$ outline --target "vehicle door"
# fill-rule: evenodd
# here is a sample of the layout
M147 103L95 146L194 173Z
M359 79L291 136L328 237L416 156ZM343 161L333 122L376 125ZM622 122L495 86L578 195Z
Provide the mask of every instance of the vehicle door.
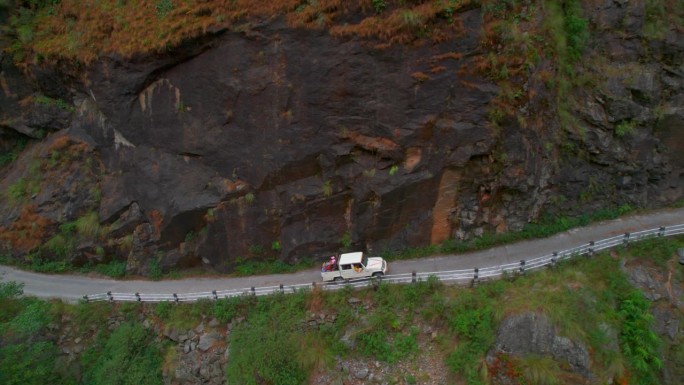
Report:
M342 278L347 279L351 279L356 277L355 271L354 270L352 266L352 264L343 264L345 265L340 264L340 274Z

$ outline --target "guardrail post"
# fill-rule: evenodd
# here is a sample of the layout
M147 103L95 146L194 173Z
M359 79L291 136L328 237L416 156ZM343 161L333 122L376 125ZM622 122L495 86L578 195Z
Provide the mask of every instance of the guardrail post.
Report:
M114 301L111 291L108 291L107 293L109 300L109 302L113 302Z
M215 290L212 291L213 297L214 300L218 300L218 298L217 291Z
M550 261L551 262L550 266L551 268L555 268L558 260L558 252L553 252L552 255L552 257Z
M89 301L88 295L84 295L83 298L87 304Z
M473 279L471 282L471 287L476 287L479 282L479 268L474 268L474 272Z
M666 226L662 226L660 227L659 228L658 236L661 237L665 235Z
M525 264L526 264L525 260L521 260L520 263L520 265L519 270L521 274L524 274L525 272Z
M174 300L177 305L179 302L179 298L177 294L178 293L173 293Z
M255 288L253 285L250 290L251 290L251 294L254 296L256 295L255 292Z
M624 235L623 243L626 245L629 243L630 237L630 233L628 232L627 231Z
M135 295L137 299L138 302L141 302L141 298L139 293L137 292L136 291Z
M283 293L284 293L284 287L282 283L279 285L280 292Z
M412 271L412 283L416 283L417 281L417 275L416 271Z
M589 243L588 256L591 257L594 255L594 249L595 243L594 241L590 241Z

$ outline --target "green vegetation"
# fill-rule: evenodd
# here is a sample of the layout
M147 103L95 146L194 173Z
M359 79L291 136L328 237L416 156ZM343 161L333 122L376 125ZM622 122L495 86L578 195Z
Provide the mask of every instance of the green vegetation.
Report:
M324 196L329 197L332 195L333 191L333 189L332 184L330 180L326 180L322 187L322 191Z
M653 318L649 311L650 304L641 291L634 289L627 289L627 294L620 298L619 313L623 319L623 323L620 338L622 352L629 361L635 373L639 385L653 384L658 382L657 377L659 371L662 367L659 349L663 341L651 330Z
M634 132L636 124L634 121L629 120L625 120L618 123L615 127L615 135L620 138L625 136L626 135L631 134Z
M57 350L53 342L40 338L39 334L44 332L47 326L54 318L50 311L50 303L30 298L21 298L23 286L12 282L0 282L0 383L13 385L30 384L59 383L59 377L54 371Z
M241 324L231 333L230 348L236 354L231 354L226 371L228 382L249 385L257 385L257 376L266 383L299 385L305 382L308 376L308 368L303 367L303 362L298 358L301 354L296 331L299 321L303 318L305 309L306 293L302 292L297 294L285 296L281 295L256 298L254 306L258 311L249 313L246 323Z
M11 150L0 153L0 167L10 164L16 159L21 151L26 147L27 141L26 137L19 139Z
M103 332L99 333L93 345L82 355L81 360L84 366L83 383L88 384L117 385L162 384L160 346L154 340L154 335L142 327L139 323L128 322L119 326L109 335Z
M250 192L251 193L247 193L244 197L245 202L250 205L253 203L254 203L255 199L256 199L254 194Z
M387 6L385 0L372 0L372 3L373 7L377 13L382 13L380 12L384 11Z
M592 352L592 370L601 384L612 378L617 383L658 384L663 352L669 355L668 362L675 362L683 354L676 344L665 345L652 331L652 317L649 312L650 304L640 292L632 287L621 267L621 258L651 260L664 272L677 248L684 246L684 238L675 238L656 238L616 249L613 253L566 261L555 268L481 284L473 289L440 284L434 277L409 285L379 284L371 289L354 291L348 287L335 291L307 290L263 297L246 296L178 305L170 302L143 305L135 303L113 305L106 303L70 305L21 297L22 286L13 282L0 284L0 382L12 384L64 383L69 384L161 384L163 363L178 348L157 339L152 327L145 330L138 321L143 317L171 328L190 329L206 319L215 318L222 324L234 322L229 339L230 358L225 371L228 383L255 384L259 378L266 383L303 384L314 371L331 372L336 358L378 360L390 365L412 362L432 343L431 355L443 360L450 372L450 383L487 384L496 368L484 365L484 357L492 347L498 325L504 317L521 312L544 313L561 335L583 344ZM568 383L568 366L547 356L514 357L503 354L497 357L505 373L520 383L557 385ZM56 363L58 348L48 326L64 315L70 316L86 336L87 349L79 356L82 380L60 370ZM92 336L92 325L106 325L112 316L129 320L112 330L103 329ZM332 321L312 326L310 319L318 314L336 315ZM427 326L443 337L431 341L421 338L421 331ZM408 382L417 382L417 373L394 373ZM355 348L340 341L345 334L355 340ZM356 306L347 302L352 296L360 301Z
M318 264L316 261L310 258L304 258L293 264L290 264L278 259L265 260L261 261L248 260L240 259L237 266L235 268L235 274L238 276L245 276L265 274L273 274L288 273L310 268Z
M172 0L157 0L156 2L156 6L157 16L162 17L166 16L168 14L172 11L174 7L172 2L170 1Z
M340 240L340 242L344 249L349 249L351 246L352 244L351 235L348 230L347 232L345 232Z
M39 161L34 160L29 163L28 171L25 175L19 178L14 184L10 185L5 194L6 198L13 204L19 204L27 200L27 198L40 192L42 176Z
M61 99L55 99L41 94L35 97L35 103L50 106L55 106L59 108L67 111L74 112L75 108L71 105L65 101Z

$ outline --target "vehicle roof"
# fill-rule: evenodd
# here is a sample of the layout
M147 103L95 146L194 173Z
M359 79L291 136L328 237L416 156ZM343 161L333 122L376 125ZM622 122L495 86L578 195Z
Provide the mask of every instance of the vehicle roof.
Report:
M339 264L345 264L360 263L362 260L363 256L363 252L354 252L350 253L345 253L340 255L340 257Z

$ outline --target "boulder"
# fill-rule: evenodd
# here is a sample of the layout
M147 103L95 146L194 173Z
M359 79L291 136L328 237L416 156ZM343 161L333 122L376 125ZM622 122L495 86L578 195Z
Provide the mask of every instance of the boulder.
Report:
M205 351L209 350L214 344L220 340L220 336L216 333L212 331L212 332L207 333L200 336L199 342L197 346L199 350Z
M571 371L589 379L593 376L590 368L590 356L588 350L583 344L558 335L547 317L543 314L531 312L526 312L507 317L500 324L494 346L487 355L487 361L493 363L497 355L504 354L518 356L534 355L551 357L555 360L567 363Z

